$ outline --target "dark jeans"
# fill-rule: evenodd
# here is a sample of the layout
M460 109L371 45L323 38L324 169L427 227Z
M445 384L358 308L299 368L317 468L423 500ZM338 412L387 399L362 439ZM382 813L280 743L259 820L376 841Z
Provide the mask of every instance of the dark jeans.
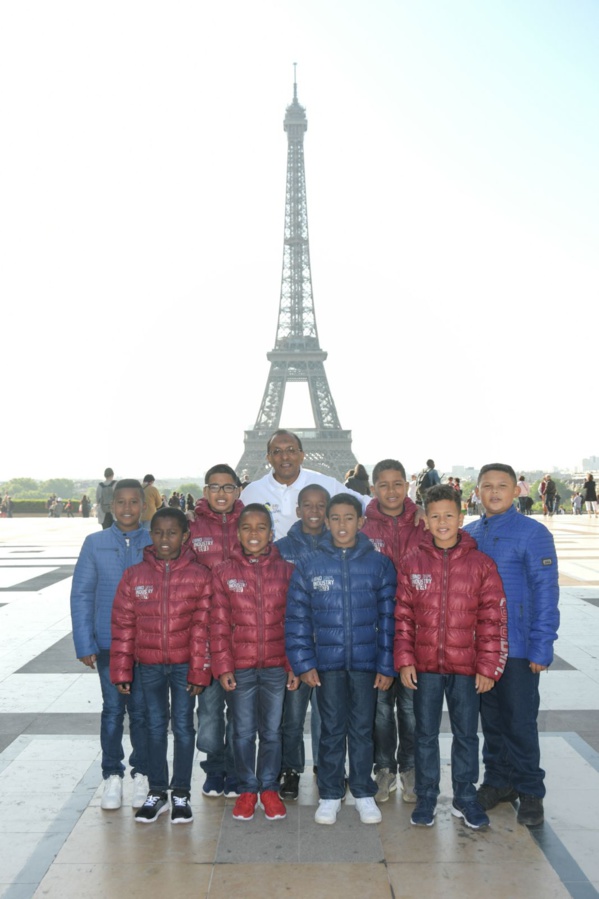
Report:
M97 655L96 663L101 685L103 702L101 717L101 726L100 737L102 753L102 772L104 780L115 774L123 777L125 770L123 763L124 753L122 742L123 738L125 710L129 716L129 727L132 750L129 760L132 775L138 773L147 774L146 704L138 673L139 669L136 667L131 689L131 695L127 697L119 693L116 687L111 683L109 670L110 656L109 650L100 650Z
M403 686L398 676L391 688L387 691L378 690L374 734L374 770L378 771L383 768L387 768L394 773L407 771L414 767L414 742L415 720L413 700L414 692Z
M476 788L479 772L477 731L480 699L476 692L474 676L437 674L419 672L417 689L414 696L414 706L416 722L415 741L415 790L417 797L436 801L439 792L440 766L439 735L444 695L447 700L452 733L451 764L453 795L458 801L470 801L476 798Z
M373 737L377 692L374 688L375 672L340 671L319 672L321 686L316 690L321 720L321 735L318 757L318 786L321 799L341 799L345 794L345 758L347 741L349 760L349 786L354 798L373 796L377 793L377 786L371 775L374 755Z
M540 699L539 694L539 675L531 672L528 659L508 658L503 675L491 691L481 696L481 719L484 738L483 751L483 760L485 768L484 782L495 787L511 786L519 792L534 795L542 798L545 794L544 778L545 772L540 766L540 751L537 722Z
M201 762L201 768L209 775L218 775L233 776L235 772L232 737L233 733L233 721L226 697L228 695L217 678L198 696L198 729L196 745L199 751L206 753L207 759Z
M240 669L235 670L236 689L228 694L234 723L233 746L239 792L257 793L279 789L278 779L281 762L281 727L283 702L286 689L287 674L283 667ZM256 735L260 738L256 762Z
M320 717L314 689L301 681L297 691L287 691L284 698L282 732L282 769L292 769L301 774L305 769L304 725L308 706L311 699L311 729L313 765L318 766L318 746L320 738Z
M165 792L168 788L190 792L195 741L194 716L195 699L187 690L188 664L164 665L139 665L138 669L146 699L148 718L148 770L149 786L151 790ZM169 772L167 758L169 714L169 696L170 700L170 719L174 740L173 774L169 785Z

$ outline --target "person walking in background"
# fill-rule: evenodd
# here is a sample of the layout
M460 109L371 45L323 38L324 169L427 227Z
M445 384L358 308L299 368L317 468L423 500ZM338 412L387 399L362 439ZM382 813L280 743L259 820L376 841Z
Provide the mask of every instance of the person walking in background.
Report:
M113 468L106 468L104 474L105 481L99 483L96 489L96 514L98 522L104 529L110 528L113 522L112 507L113 496L116 485Z
M150 524L153 517L156 512L162 505L162 497L155 485L155 477L151 474L146 474L143 480L143 486L145 501L145 508L142 514L141 523L146 530L150 530Z
M590 518L594 514L596 518L599 513L597 502L597 497L596 484L592 473L588 473L581 493L583 499L585 504L585 508Z
M526 480L524 474L519 476L518 483L519 492L518 499L519 511L523 514L528 514L528 499L531 489L529 484Z
M345 482L345 487L361 495L370 496L370 487L368 474L363 465L357 464L352 473Z

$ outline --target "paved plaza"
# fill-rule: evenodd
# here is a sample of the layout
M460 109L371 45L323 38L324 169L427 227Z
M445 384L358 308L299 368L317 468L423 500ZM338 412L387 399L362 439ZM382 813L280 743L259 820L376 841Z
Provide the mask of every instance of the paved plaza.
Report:
M123 807L117 811L100 810L99 689L98 677L75 659L71 635L69 599L72 572L83 538L98 527L94 520L3 519L0 524L0 896L9 899L128 896L147 899L167 895L247 899L277 897L324 899L401 899L431 897L489 899L575 897L599 897L599 520L561 515L547 522L555 537L559 556L561 624L555 664L541 676L541 761L547 772L546 822L532 831L518 825L513 807L507 803L490 812L492 827L476 834L450 815L449 736L445 713L441 743L443 781L436 826L430 829L411 827L409 807L396 792L381 808L384 820L380 826L362 826L349 795L334 827L317 826L313 819L318 799L306 727L307 772L302 776L299 801L288 803L286 820L268 823L260 812L250 824L231 820L232 801L201 796L203 773L196 762L192 790L193 824L174 828L166 815L149 828L134 824L127 779Z

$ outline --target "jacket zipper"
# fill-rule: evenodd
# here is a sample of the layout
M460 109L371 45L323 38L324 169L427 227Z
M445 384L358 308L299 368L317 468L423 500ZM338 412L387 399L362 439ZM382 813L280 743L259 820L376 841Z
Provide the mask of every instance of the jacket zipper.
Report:
M165 570L163 580L162 607L163 637L163 664L169 664L168 647L168 597L170 577L170 564L167 560L165 564Z
M351 632L351 613L349 599L349 576L347 560L347 549L341 549L342 575L342 588L343 604L344 626L344 638L346 650L346 662L345 664L346 670L352 670L352 664L351 651L352 647Z
M447 602L449 554L447 550L443 550L443 557L442 593L441 609L440 628L439 651L439 668L442 673L445 667L444 662L444 643L446 628Z
M255 564L256 578L256 603L258 630L258 645L257 668L264 668L264 626L263 616L264 612L263 607L262 582L260 565L257 561Z

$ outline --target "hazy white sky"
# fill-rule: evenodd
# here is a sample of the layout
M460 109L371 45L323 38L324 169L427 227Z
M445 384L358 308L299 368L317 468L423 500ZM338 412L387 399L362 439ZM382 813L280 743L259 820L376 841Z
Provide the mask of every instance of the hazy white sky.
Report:
M274 345L280 286L287 142L281 123L292 94L293 62L298 61L298 97L307 110L306 165L311 252L316 314L329 380L343 427L353 430L355 454L366 464L394 455L415 471L432 454L441 470L501 459L518 468L572 466L599 450L596 404L599 210L599 4L593 0L418 0L301 0L203 2L23 0L0 8L0 258L2 391L0 477L96 476L109 464L121 476L199 475L214 462L237 463L243 451L243 429L253 427L268 374L267 352ZM286 405L283 425L311 426L306 394Z

